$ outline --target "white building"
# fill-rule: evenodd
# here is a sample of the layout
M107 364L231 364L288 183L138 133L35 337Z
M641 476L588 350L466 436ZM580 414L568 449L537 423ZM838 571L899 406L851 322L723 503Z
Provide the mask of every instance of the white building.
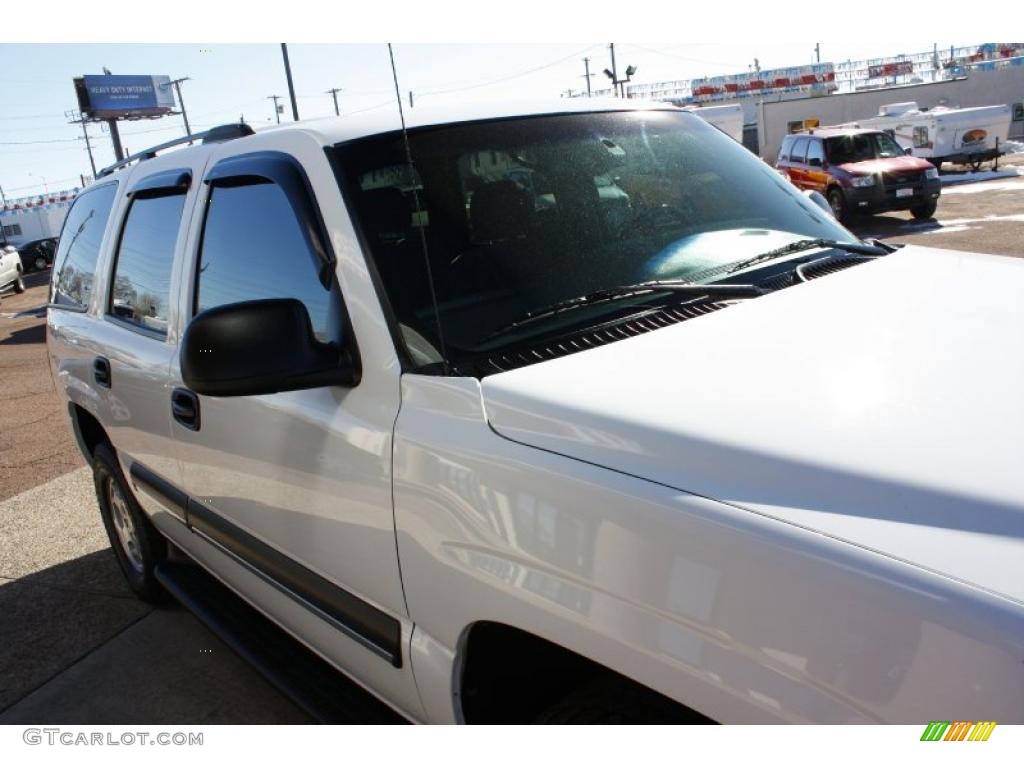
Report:
M75 188L36 196L7 200L0 211L3 239L16 247L33 240L59 236L66 215L79 189Z

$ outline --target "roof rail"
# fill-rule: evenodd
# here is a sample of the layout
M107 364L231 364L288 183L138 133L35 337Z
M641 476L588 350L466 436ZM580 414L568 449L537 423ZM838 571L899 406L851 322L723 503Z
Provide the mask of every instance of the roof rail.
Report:
M183 144L198 141L204 144L221 142L254 134L254 130L246 123L232 123L213 127L206 131L181 137L141 151L101 170L96 175L96 179L101 178L136 161L148 160L156 157L158 152Z

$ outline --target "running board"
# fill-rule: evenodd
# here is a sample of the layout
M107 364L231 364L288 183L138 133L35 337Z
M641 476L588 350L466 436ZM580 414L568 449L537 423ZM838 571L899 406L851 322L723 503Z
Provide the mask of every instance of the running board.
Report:
M155 576L168 592L244 660L250 664L270 683L317 722L328 724L354 723L367 724L397 724L406 722L402 717L293 638L199 566L190 562L168 561L156 566Z

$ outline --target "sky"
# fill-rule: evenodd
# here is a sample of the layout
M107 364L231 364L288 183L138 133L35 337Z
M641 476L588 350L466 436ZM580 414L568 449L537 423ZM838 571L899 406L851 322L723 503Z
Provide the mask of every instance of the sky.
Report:
M85 74L101 74L104 66L116 74L142 74L192 78L183 85L183 96L193 132L243 118L255 128L274 122L272 95L284 96L282 121L292 120L280 44L4 44L0 44L0 186L8 199L79 186L79 174L91 174L80 125L68 123L65 112L77 106L71 78ZM585 89L583 56L590 57L594 89L606 87L607 79L599 72L610 65L608 43L578 42L533 44L395 44L395 56L402 96L413 90L415 105L451 103L462 100L495 100L557 97L568 89ZM300 118L325 117L335 112L328 88L338 88L341 115L370 109L396 110L394 91L386 44L298 44L288 45ZM771 37L756 44L721 41L688 43L616 43L616 59L620 73L629 63L637 67L636 83L746 72L756 56L762 69L812 63L815 40L781 40ZM821 61L842 61L932 50L932 46L971 45L985 40L902 40L898 43L861 38L821 43ZM127 151L135 152L185 134L181 116L120 123L121 140ZM90 124L89 129L97 169L114 162L111 140L104 125Z

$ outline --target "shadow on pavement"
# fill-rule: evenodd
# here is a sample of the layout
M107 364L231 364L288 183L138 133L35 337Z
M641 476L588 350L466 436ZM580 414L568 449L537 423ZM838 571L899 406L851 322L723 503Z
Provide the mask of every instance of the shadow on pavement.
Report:
M5 338L0 338L0 346L28 345L29 344L41 344L45 343L46 328L45 324L36 324L31 326L13 331L10 335Z

